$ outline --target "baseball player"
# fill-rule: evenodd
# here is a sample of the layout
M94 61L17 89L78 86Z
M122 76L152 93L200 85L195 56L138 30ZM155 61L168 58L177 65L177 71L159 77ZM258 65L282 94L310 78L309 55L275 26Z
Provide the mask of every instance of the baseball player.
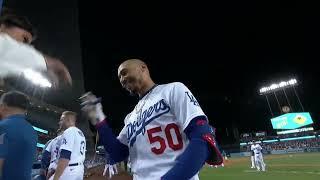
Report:
M143 61L136 59L131 59L122 63L118 69L118 75L121 85L132 94L139 95L139 102L132 111L124 119L124 127L117 138L113 133L102 110L102 106L98 99L92 93L88 93L81 97L83 107L82 110L87 113L91 122L98 130L100 141L115 162L120 162L130 157L132 171L134 180L160 179L164 180L175 179L186 179L197 180L199 171L206 162L212 164L220 165L223 159L215 144L208 121L198 102L188 88L183 84L179 82L159 85L154 83L150 76L148 67Z
M60 147L62 142L62 135L63 131L60 127L58 131L57 130L58 136L51 140L50 141L47 146L46 146L42 156L41 163L42 161L42 170L43 168L42 174L46 171L43 171L47 169L47 173L45 173L48 179L53 175L56 169L57 165L58 158L59 152Z
M254 140L252 146L251 144L251 149L254 153L255 157L254 156L255 160L255 164L257 168L258 171L265 171L265 164L263 158L262 151L262 147L258 144L254 143L256 142Z
M76 120L76 113L68 111L63 112L59 123L63 129L66 129L61 136L61 145L59 149L57 166L54 175L51 176L50 179L57 180L82 180L84 175L84 165L86 146L86 140L84 135L82 131L75 126Z
M257 168L255 166L255 164L254 152L251 148L252 144L250 147L251 157L251 169Z

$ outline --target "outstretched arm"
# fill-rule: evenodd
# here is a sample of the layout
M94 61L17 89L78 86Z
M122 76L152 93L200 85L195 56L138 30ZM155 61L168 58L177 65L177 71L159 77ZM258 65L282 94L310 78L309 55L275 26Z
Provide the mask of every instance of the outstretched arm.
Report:
M56 58L51 57L40 52L31 46L26 44L21 43L15 40L6 34L0 32L0 57L1 61L0 68L0 77L3 78L12 75L19 75L28 69L39 72L42 71L48 74L51 80L57 85L59 81L71 85L72 81L70 74L67 68L61 61Z
M125 145L120 142L114 134L108 124L106 120L103 120L96 125L96 129L98 130L100 140L99 140L101 144L103 144L106 151L110 154L110 158L114 160L116 163L124 160L128 157L129 153L129 149L128 146Z
M89 92L80 98L82 102L82 109L87 115L90 121L96 128L98 132L99 136L99 141L104 147L110 156L110 158L114 160L116 162L120 162L124 160L128 157L129 153L129 147L119 141L112 131L107 122L105 114L103 113L103 109L101 103L100 104L101 99L98 98L90 92Z

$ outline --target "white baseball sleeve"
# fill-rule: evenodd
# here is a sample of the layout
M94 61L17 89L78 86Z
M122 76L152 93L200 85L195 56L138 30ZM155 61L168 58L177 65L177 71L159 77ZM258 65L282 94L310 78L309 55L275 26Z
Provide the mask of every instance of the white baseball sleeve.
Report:
M45 150L51 153L52 149L53 140L51 140L47 146Z
M31 69L37 71L46 71L47 69L46 62L44 56L39 52L31 46L18 42L6 34L2 33L0 33L0 77L4 77L10 75L19 75L24 72L23 71L27 69Z
M69 129L65 130L62 136L62 144L60 148L60 152L62 149L65 150L72 152L73 148L76 135L76 133L74 129L72 128L67 128Z
M117 138L121 143L127 146L128 146L127 132L126 123L125 124L123 128L119 134ZM125 119L124 122L126 122L127 118L131 115L129 114L128 114Z
M198 102L191 92L183 83L177 82L175 83L174 83L170 93L169 102L169 104L174 115L175 115L179 125L183 128L183 130L186 128L192 119L198 116L205 116L205 115L200 106Z

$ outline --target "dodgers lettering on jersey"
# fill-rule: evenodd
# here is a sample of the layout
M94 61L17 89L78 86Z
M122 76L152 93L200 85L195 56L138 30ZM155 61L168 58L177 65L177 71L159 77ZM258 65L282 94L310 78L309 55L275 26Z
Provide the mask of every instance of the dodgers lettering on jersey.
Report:
M189 142L184 132L185 129L193 118L205 115L195 98L187 87L181 83L176 82L157 86L144 96L138 103L134 110L125 117L125 125L118 137L121 142L129 146L129 154L134 180L151 179L158 179L162 176L175 165L175 160L179 155L183 153ZM199 179L197 174L191 180Z
M59 157L59 153L60 147L62 143L62 135L60 135L58 136L52 140L50 142L46 148L46 151L50 152L51 157L50 162L49 169L56 169L57 165L57 162Z
M84 164L83 163L85 159L86 144L86 140L84 135L81 130L76 127L71 127L67 129L66 129L62 135L62 142L59 153L63 149L71 152L71 155L69 164L80 163Z
M262 151L262 147L258 144L254 144L256 145L251 145L251 149L254 153L256 156L256 154L260 154Z

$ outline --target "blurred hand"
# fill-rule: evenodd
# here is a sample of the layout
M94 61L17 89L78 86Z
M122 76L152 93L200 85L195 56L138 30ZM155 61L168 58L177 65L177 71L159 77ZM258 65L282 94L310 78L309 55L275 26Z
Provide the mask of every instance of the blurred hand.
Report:
M60 84L60 82L62 82L66 84L71 86L72 84L72 79L68 69L61 61L55 58L45 55L44 56L46 61L48 73L48 75L52 82L54 87L58 87Z
M99 122L104 120L105 118L105 116L103 112L103 108L100 102L101 102L101 98L97 98L93 93L89 92L79 98L81 102L81 104L80 104L82 108L81 109L88 117L92 125L96 125Z

